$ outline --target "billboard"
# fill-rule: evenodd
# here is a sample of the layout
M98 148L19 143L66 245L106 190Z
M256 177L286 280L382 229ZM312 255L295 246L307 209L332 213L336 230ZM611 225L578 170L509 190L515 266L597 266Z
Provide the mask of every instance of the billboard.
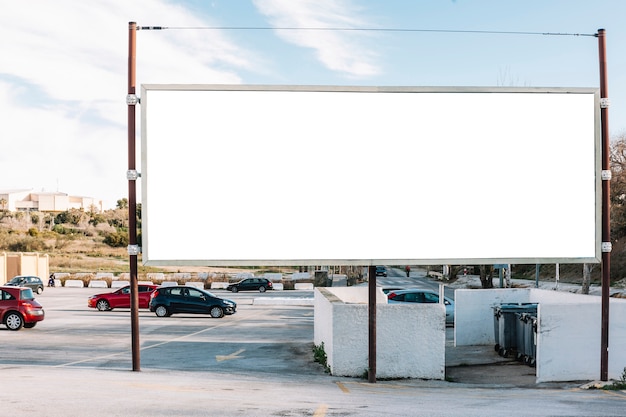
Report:
M142 166L141 170L143 263L147 265L231 266L242 265L323 265L537 263L600 262L601 213L599 91L591 88L462 88L211 85L142 85L141 103Z

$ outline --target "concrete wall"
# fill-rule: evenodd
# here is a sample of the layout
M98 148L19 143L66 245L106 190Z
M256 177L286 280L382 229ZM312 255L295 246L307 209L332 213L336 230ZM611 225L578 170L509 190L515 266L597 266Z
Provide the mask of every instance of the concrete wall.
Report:
M387 304L385 295L379 290L377 294L376 347L377 378L402 378L445 379L445 307L439 304ZM369 366L368 303L368 288L350 288L316 288L314 302L315 310L314 343L318 346L323 343L327 358L327 363L333 375L359 377L364 375Z
M495 344L493 306L508 302L525 302L538 303L538 317L536 375L537 382L588 380L600 379L601 324L601 297L537 289L496 289L492 290L459 290L455 292L456 317L455 330L455 346ZM626 323L623 319L626 315L626 300L611 298L609 309L609 378L619 380L626 365Z
M28 275L39 276L46 284L49 274L49 257L47 254L31 253L10 253L2 252L0 255L0 284L4 284L17 275Z

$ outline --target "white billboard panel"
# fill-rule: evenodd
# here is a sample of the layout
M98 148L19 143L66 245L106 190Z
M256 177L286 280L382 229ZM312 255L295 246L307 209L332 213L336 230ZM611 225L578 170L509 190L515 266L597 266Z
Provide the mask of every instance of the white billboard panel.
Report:
M600 258L600 169L599 98L597 89L348 87L181 85L143 85L142 90L142 226L143 262L148 265L328 265L598 262Z

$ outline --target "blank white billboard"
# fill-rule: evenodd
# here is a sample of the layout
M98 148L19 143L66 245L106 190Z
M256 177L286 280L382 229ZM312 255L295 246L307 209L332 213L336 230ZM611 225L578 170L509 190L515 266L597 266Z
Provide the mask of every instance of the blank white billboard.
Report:
M141 97L142 117L142 224L143 262L147 265L215 266L226 265L322 265L535 263L600 262L601 177L598 89L349 87L208 85L143 85Z

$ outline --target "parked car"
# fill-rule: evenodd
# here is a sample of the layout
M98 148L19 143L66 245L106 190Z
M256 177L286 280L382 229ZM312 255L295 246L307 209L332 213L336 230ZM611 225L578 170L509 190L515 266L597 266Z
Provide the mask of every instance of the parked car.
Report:
M406 288L391 286L392 287L384 286L380 286L378 287L379 289L380 287L384 294L388 295L391 292L396 291L403 290Z
M33 328L40 321L44 320L45 314L43 307L35 300L32 288L11 286L0 286L0 322L7 326L8 329L15 331L19 330L23 327L28 328Z
M87 304L89 308L96 308L100 311L109 311L115 308L130 308L130 300L131 286L124 286L113 292L97 294L88 297ZM138 284L138 308L149 308L150 294L158 287L157 285L143 284Z
M382 266L376 266L376 276L380 276L387 277L387 271L386 267Z
M388 293L388 302L391 303L409 302L422 303L439 303L439 294L434 291L426 289L408 289L404 290L392 291ZM444 302L446 313L446 324L454 324L454 301L450 298L444 296Z
M193 287L185 286L171 286L167 287L159 287L150 295L149 309L159 317L167 317L173 314L181 313L202 314L209 314L214 318L220 318L226 315L235 314L237 305L234 301L223 299L205 290Z
M243 291L255 291L264 292L267 290L273 290L273 285L271 281L265 278L247 278L235 283L228 285L227 290L234 292Z
M44 291L44 287L43 283L40 277L34 276L15 276L8 282L4 285L12 286L16 286L25 287L31 288L35 293L40 294Z

